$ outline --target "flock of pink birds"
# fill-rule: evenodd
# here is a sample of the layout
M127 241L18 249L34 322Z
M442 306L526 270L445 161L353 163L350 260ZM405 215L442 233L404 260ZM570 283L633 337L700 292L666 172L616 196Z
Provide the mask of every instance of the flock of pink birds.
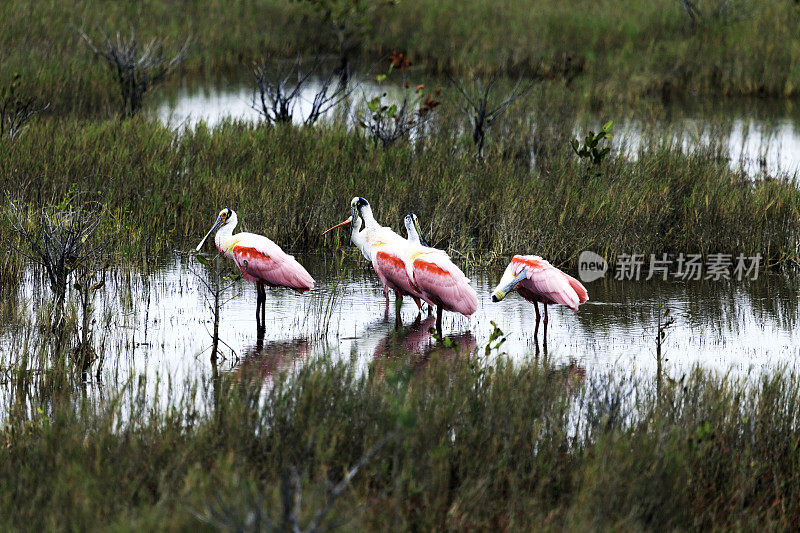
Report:
M384 288L387 306L390 292L394 292L398 319L404 295L411 297L422 312L422 301L437 309L436 328L441 335L443 311L458 313L468 317L478 309L478 296L470 281L443 250L428 246L421 234L416 216L411 213L404 218L408 237L404 238L388 227L382 226L375 220L370 204L364 198L354 197L350 206L351 215L343 222L325 231L350 226L350 240L371 263ZM256 316L260 325L264 319L266 292L264 287L285 287L303 293L314 288L314 279L301 264L267 237L251 233L232 233L239 221L234 210L224 208L219 214L214 224L197 247L198 252L210 235L217 229L214 241L220 253L236 262L245 279L255 284L258 292ZM532 255L515 255L508 265L499 283L492 293L492 301L497 302L513 291L534 304L536 311L535 338L538 334L540 318L538 303L544 304L544 336L547 331L547 306L553 304L564 305L574 310L588 299L588 293L579 281L556 268L540 257Z

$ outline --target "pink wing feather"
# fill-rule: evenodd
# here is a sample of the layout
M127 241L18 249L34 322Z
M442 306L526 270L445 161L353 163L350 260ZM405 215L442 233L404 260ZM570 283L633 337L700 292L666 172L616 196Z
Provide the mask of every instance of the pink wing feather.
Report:
M447 311L456 312L469 316L477 310L478 301L477 294L462 271L453 263L444 252L438 253L427 253L415 258L413 264L414 282L423 294L425 300L441 306Z
M373 268L385 286L397 291L404 295L423 297L409 278L404 261L396 254L388 250L380 250L376 253Z
M527 274L527 279L520 282L520 287L532 294L534 300L549 304L559 304L567 306L576 311L579 305L588 300L588 293L579 281L554 267L550 263L538 256L515 256L512 260L512 269L515 276L525 267ZM524 295L525 291L519 291Z
M293 256L287 254L276 244L267 238L259 235L251 234L238 234L239 241L232 249L233 258L248 281L255 282L260 281L274 287L284 287L294 289L301 293L314 288L314 280L304 267L297 262Z

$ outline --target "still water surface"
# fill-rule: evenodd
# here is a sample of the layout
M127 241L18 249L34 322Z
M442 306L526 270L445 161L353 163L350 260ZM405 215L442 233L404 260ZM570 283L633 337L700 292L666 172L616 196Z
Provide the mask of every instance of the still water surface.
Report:
M507 336L500 350L519 360L537 356L533 333L535 316L533 307L514 293L501 303L491 303L490 295L503 269L467 270L479 295L479 310L470 318L445 312L443 332L459 346L458 354L444 348L429 334L435 318L424 313L419 317L415 304L407 299L401 310L402 327L396 325L393 301L387 310L381 286L368 263L349 259L339 264L314 256L299 257L317 281L317 288L304 295L274 288L268 292L266 329L260 336L255 319L255 288L242 280L233 284L223 298L220 332L223 369L236 371L243 365L259 369L266 379L277 370L303 365L309 358L321 356L354 360L362 368L380 358L402 358L413 364L424 361L436 350L460 357L483 351L493 330L492 320ZM658 282L601 280L586 284L591 299L577 312L551 305L547 356L555 361L577 365L593 372L617 368L635 368L649 374L656 370L655 341L659 313L668 308L676 320L664 343L665 366L676 374L696 363L717 370L741 373L794 365L800 355L800 336L797 332L799 280L773 274L754 281ZM211 273L189 256L177 256L151 274L119 273L110 276L104 293L98 296L96 342L106 353L106 370L118 379L133 372L170 376L174 383L208 373L212 319L201 278ZM20 297L37 300L32 283L22 285ZM544 346L539 343L539 355L544 357Z
M628 110L620 117L620 111L609 111L604 114L590 113L575 117L572 136L581 138L590 129L598 130L599 126L611 118L615 118L611 145L613 150L631 157L654 142L680 146L686 151L714 146L734 169L742 169L750 176L785 174L794 177L800 168L800 108L789 102L776 102L759 99L739 99L735 100L703 100L691 102L679 102L636 110ZM163 123L175 128L194 127L201 121L212 128L229 119L258 122L261 118L253 106L253 88L248 82L234 82L229 84L183 85L155 105L155 113ZM335 113L352 123L356 105L366 97L387 91L390 98L400 98L400 92L363 80L352 93L350 100L328 114L329 118ZM294 112L295 120L300 122L307 114L321 81L316 79L302 91ZM536 129L536 121L532 120L533 136Z

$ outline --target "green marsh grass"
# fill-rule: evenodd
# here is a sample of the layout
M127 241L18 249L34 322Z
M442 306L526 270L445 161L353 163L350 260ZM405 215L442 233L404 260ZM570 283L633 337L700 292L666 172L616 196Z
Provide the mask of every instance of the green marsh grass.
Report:
M582 249L594 250L611 260L621 253L761 253L770 266L797 263L797 221L800 217L800 192L787 175L755 180L732 168L724 158L725 128L719 130L719 142L687 152L670 138L648 138L636 158L609 157L598 176L586 176L567 145L573 122L555 122L545 130L526 133L530 122L510 123L492 133L484 164L475 161L469 148L460 148L459 128L444 122L428 138L383 150L375 149L358 133L336 123L310 128L265 128L232 121L212 130L203 125L177 132L143 118L126 121L87 122L65 119L40 121L15 142L0 144L0 186L19 200L40 204L56 203L71 190L79 189L105 205L98 234L112 241L111 249L117 256L148 261L162 257L176 247L186 250L195 246L223 206L237 210L242 229L265 234L287 250L313 252L347 245L347 232L321 237L323 231L347 216L350 198L359 194L369 199L380 222L400 229L405 212L417 212L432 244L471 262L502 262L514 253L537 253L561 264L574 260ZM4 225L3 238L10 238Z
M177 386L170 400L144 401L145 381L141 379L105 391L101 398L33 405L31 411L6 418L0 431L0 522L4 528L128 529L133 528L183 529L207 525L232 527L257 513L278 522L282 517L281 480L293 466L298 474L302 503L298 515L305 524L324 503L326 483L337 483L345 471L386 435L396 435L367 462L334 505L328 524L347 519L346 529L367 530L530 528L558 529L747 528L764 524L777 529L789 528L800 519L800 467L796 431L800 391L796 374L782 373L736 378L695 370L656 393L654 382L614 374L587 376L532 361L513 364L501 357L488 363L463 356L411 368L403 359L359 374L350 363L313 362L298 371L276 375L266 394L259 382L231 380L225 373L204 384Z
M525 74L570 85L575 93L599 102L636 99L649 94L662 96L708 94L723 95L796 96L800 90L800 6L793 1L703 0L695 2L708 14L700 24L692 24L678 0L599 2L594 0L529 2L474 0L417 0L374 11L367 22L371 27L357 49L363 67L396 49L410 55L418 67L432 72ZM103 31L127 33L133 24L142 38L162 37L168 50L175 50L191 35L193 44L181 72L189 78L244 74L265 55L294 58L298 55L335 54L337 49L333 35L306 3L271 0L233 4L219 0L196 4L151 0L140 2L102 0L53 2L10 0L0 5L0 84L8 81L18 71L32 93L51 105L52 114L110 114L119 108L114 86L101 65L79 40L78 28L97 38ZM716 8L725 5L725 16L712 16Z

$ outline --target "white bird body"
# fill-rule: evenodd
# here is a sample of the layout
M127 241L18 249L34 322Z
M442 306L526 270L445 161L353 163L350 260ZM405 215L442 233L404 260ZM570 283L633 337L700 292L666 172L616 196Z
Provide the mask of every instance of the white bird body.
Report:
M407 240L403 238L388 227L381 226L374 218L370 205L365 201L363 205L359 204L359 198L355 198L352 206L359 205L356 211L357 216L351 217L351 242L361 251L365 258L371 261L374 270L384 286L384 292L387 296L388 302L388 290L393 290L398 298L408 295L417 300L422 298L420 291L414 284L407 268L407 258L409 253Z

